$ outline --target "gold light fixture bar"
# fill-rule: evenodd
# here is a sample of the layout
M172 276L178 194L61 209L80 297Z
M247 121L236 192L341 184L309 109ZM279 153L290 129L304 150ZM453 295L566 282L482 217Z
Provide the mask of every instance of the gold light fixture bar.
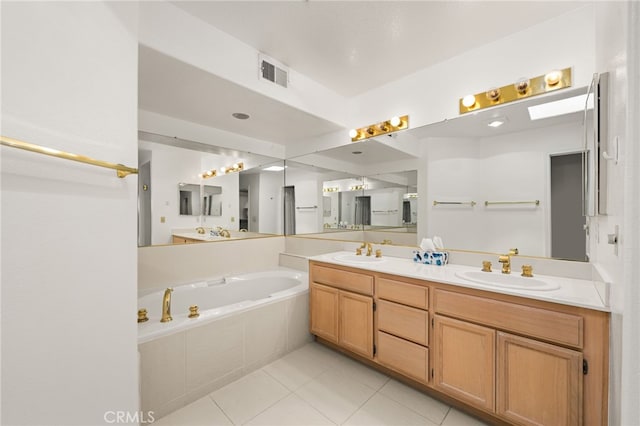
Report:
M73 161L100 167L116 170L118 178L123 178L131 174L137 174L139 169L129 167L122 165L94 159L90 157L85 156L61 151L33 144L4 136L0 136L0 144L6 146L20 149L36 153Z
M565 88L571 87L572 83L572 72L570 67L565 69L552 71L546 74L529 79L525 78L519 80L512 84L496 88L490 88L485 92L481 92L474 95L467 95L459 100L459 110L460 114L476 111L486 108L538 95Z
M370 125L362 128L350 130L349 135L351 138L352 142L356 142L370 138L402 130L408 129L409 121L409 116L407 115L397 117L393 117L386 121Z
M339 191L339 187L327 187L322 189L324 190L322 191L327 192L337 192Z
M235 172L239 172L244 170L244 164L241 162L239 162L227 167L221 167L220 172L226 174ZM198 175L200 178L205 179L217 176L218 172L215 168L211 170L205 171Z

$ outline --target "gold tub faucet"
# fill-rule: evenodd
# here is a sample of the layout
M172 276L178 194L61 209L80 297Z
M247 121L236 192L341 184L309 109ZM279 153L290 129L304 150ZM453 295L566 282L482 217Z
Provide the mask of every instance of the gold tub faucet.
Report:
M172 321L171 312L171 294L173 290L172 288L167 288L164 293L163 297L162 306L162 315L161 322L167 322Z

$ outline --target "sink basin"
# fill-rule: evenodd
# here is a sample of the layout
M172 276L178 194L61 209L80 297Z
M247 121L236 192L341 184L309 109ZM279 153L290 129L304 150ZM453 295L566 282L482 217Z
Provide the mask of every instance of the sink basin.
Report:
M536 291L548 291L560 288L558 284L531 277L523 277L518 275L510 274L494 273L478 271L465 271L463 272L456 272L456 276L463 279L487 286L505 288L518 289Z
M353 254L341 254L333 257L334 260L345 262L354 263L365 263L369 264L382 262L385 260L382 258L378 258L374 256L359 255Z

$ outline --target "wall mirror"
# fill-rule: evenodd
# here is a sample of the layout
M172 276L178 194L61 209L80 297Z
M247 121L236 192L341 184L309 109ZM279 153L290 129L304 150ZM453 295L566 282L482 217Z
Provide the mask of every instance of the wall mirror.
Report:
M418 192L422 195L419 217L425 234L419 237L439 235L447 248L502 253L518 247L520 254L583 261L588 259L581 194L584 180L582 163L586 145L585 130L591 126L592 109L585 106L587 88L577 88L563 91L464 115L453 119L408 131L426 150ZM531 119L536 114L545 114L553 102L574 99L576 106L559 115L552 115L547 118Z
M384 170L416 166L416 154L404 152L384 143L374 140L370 140L363 143L342 146L287 160L285 184L291 193L289 209L285 206L286 235L303 235L323 238L376 241L394 241L391 234L379 235L370 234L379 231L404 233L403 237L395 240L404 244L415 245L418 213L417 206L417 170L394 171L385 173L371 173L370 170Z
M265 156L231 150L198 142L145 132L139 132L139 166L138 235L139 246L169 244L180 242L224 241L229 239L211 235L210 231L219 227L229 231L232 239L283 235L283 211L284 161ZM242 162L245 168L240 172L222 173L219 168ZM218 175L207 179L200 178L202 171L217 169ZM196 232L197 227L203 227L207 232L203 235Z

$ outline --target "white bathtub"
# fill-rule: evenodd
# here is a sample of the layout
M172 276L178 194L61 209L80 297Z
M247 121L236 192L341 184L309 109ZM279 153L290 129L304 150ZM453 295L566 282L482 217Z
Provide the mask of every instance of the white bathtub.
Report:
M155 418L159 418L218 389L234 380L265 365L312 340L309 330L308 273L284 268L280 268L259 272L226 277L173 287L171 311L173 321L160 323L163 290L139 298L139 308L147 308L150 321L138 324L141 367L141 402L143 411L154 411ZM200 317L188 319L189 306L195 304L200 307Z
M138 309L147 309L149 321L138 324L138 344L142 343L186 329L203 325L208 322L253 308L266 303L272 303L280 299L296 295L308 290L308 273L284 268L223 277L217 277L207 280L173 287L171 298L171 310L172 322L160 323L164 289L138 298ZM188 318L191 305L198 305L200 315L196 318Z

